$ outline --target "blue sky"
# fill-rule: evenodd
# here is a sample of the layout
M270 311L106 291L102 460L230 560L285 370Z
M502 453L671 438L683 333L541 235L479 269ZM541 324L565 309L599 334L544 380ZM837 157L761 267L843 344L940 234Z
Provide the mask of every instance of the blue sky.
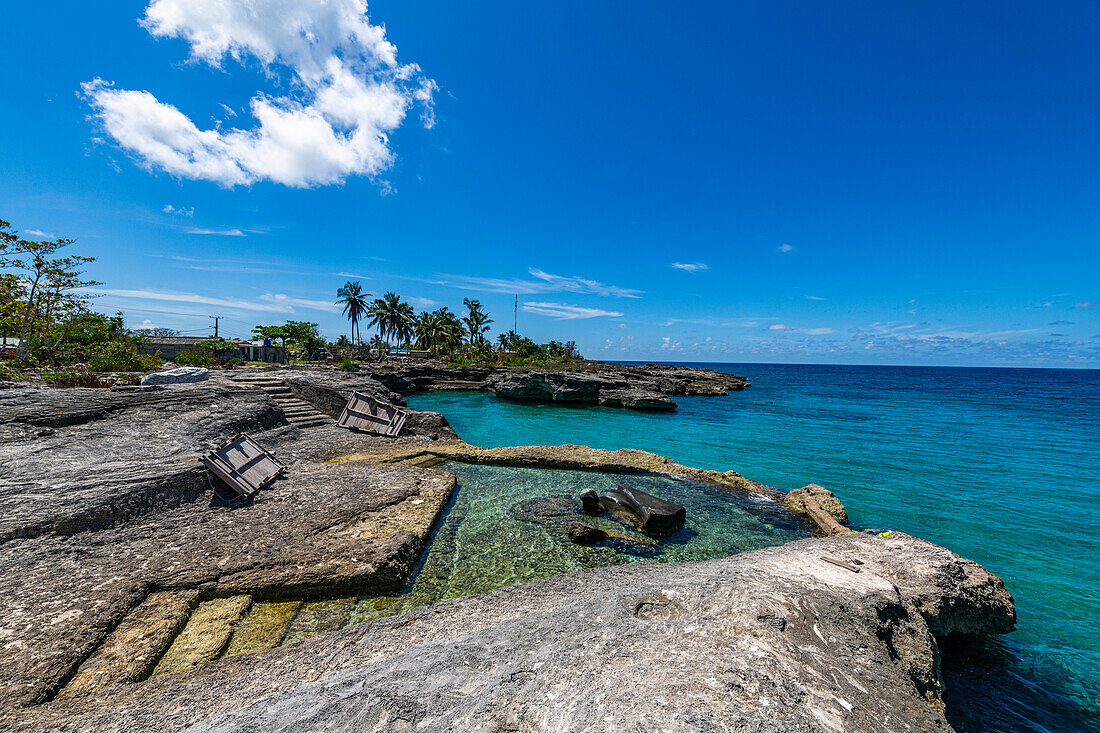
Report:
M5 112L0 118L0 215L27 235L73 236L102 282L97 308L126 313L128 323L207 333L210 315L224 316L223 333L245 336L253 325L288 319L317 321L331 338L348 329L332 302L341 283L356 278L375 295L393 289L422 309L479 297L502 328L510 328L517 294L520 330L537 339L574 339L589 358L1100 367L1100 7L1093 3L653 2L463 3L375 1L343 0L236 0L119 2L24 4L4 10L10 32L0 50Z

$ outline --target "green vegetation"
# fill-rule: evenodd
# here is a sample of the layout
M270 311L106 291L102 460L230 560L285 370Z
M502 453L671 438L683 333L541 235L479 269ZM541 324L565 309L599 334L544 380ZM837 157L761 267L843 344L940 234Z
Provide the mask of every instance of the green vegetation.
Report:
M368 302L358 282L349 281L337 291L337 304L344 303L344 313L351 325L351 339L341 336L331 347L348 362L352 357L364 358L359 321L365 319L378 333L367 343L370 350L380 362L394 345L402 349L420 349L430 351L432 355L454 365L515 366L531 366L568 363L582 359L574 342L538 344L511 331L498 336L495 348L486 335L493 321L478 299L464 299L466 315L461 318L445 306L418 314L394 292L386 292L383 297ZM256 333L269 339L274 336L261 334L259 327Z
M96 371L152 371L162 362L158 358L136 353L142 336L125 328L121 313L109 316L89 310L90 297L86 289L102 283L84 278L83 267L95 258L69 253L75 241L62 238L48 241L24 240L9 222L0 220L0 338L17 340L17 346L0 351L0 358L10 357L11 363L3 367L6 374L21 374L26 368L47 368L42 380L60 386L103 386L84 370L70 367L84 364Z

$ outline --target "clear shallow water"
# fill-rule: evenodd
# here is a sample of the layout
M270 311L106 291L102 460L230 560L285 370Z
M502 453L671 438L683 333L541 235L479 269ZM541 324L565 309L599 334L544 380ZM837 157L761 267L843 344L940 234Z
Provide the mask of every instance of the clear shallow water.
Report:
M591 567L605 566L640 560L685 561L709 559L780 544L811 536L805 523L780 503L761 497L750 497L716 487L665 476L491 466L450 462L438 467L456 474L456 490L407 591L396 597L364 598L357 603L349 619L351 624L401 612L413 607ZM587 487L603 493L617 481L684 506L688 512L684 528L659 542L613 519L601 517L586 520L613 535L611 541L585 548L566 539L568 524L580 520L578 494Z
M1004 578L1017 603L1019 630L980 649L944 649L952 720L963 731L1100 731L1100 483L1100 371L710 364L711 368L749 376L754 386L728 397L677 397L680 410L672 414L647 414L613 408L546 406L510 403L482 393L437 393L410 397L411 408L442 411L465 441L484 446L576 443L612 449L628 447L650 450L691 466L739 471L751 478L789 490L815 481L832 489L845 501L854 526L897 528L929 539L973 559Z

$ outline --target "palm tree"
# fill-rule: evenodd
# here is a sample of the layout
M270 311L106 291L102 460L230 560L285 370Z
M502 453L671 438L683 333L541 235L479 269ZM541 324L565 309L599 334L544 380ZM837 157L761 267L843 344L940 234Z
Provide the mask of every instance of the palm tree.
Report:
M343 304L343 313L348 317L351 324L351 339L357 343L361 343L361 335L358 330L358 322L367 312L367 299L371 295L363 291L359 281L349 281L336 292L338 297L334 304Z
M421 347L429 349L434 355L439 356L443 352L453 350L461 341L464 334L462 323L458 317L447 308L443 307L434 311L422 314L416 324L415 331Z
M488 330L489 324L494 322L483 309L482 305L478 300L466 298L464 304L468 310L468 316L462 319L466 327L466 331L468 335L470 344L473 345L484 341L484 332Z

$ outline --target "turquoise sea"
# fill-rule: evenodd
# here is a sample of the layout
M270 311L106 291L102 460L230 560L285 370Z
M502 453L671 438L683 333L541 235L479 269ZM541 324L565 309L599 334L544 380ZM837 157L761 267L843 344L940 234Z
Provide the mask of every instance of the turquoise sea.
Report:
M484 446L576 443L611 449L633 447L667 455L686 465L738 472L786 490L817 482L835 491L846 504L854 527L890 527L921 536L977 561L1004 578L1017 603L1019 630L977 647L943 646L950 721L962 731L1100 731L1100 370L1062 370L737 364L696 364L750 377L753 387L726 397L676 397L680 410L672 414L640 413L622 409L510 403L482 393L434 393L408 398L411 408L442 411L465 441Z

